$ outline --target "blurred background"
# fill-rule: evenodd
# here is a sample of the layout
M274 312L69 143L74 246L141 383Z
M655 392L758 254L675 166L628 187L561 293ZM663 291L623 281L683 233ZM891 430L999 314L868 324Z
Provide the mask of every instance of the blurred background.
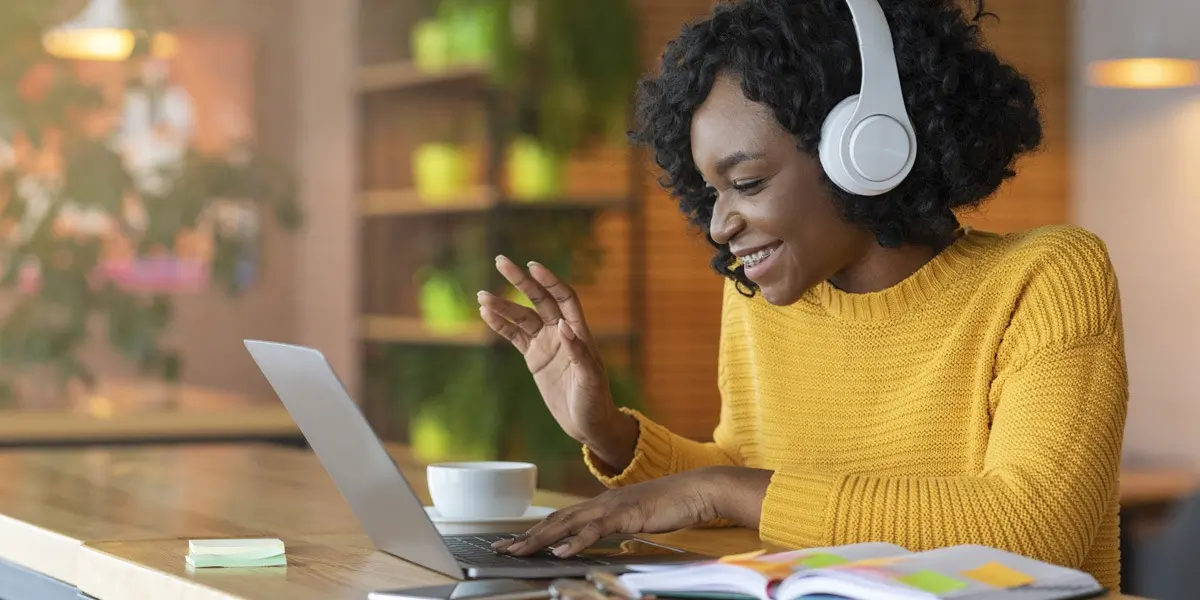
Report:
M679 433L706 440L718 416L715 376L721 281L708 269L709 250L657 184L651 162L624 142L634 84L684 22L708 12L713 0L2 0L0 14L0 443L10 446L243 440L303 443L241 345L243 337L312 345L324 351L381 436L410 446L424 460L506 457L538 462L543 486L587 494L596 486L581 469L578 447L551 421L518 354L487 333L476 313L474 293L483 288L521 300L493 271L493 256L540 261L576 285L606 357L617 402L642 409ZM1020 162L1019 175L984 208L962 218L977 228L1006 231L1071 221L1092 229L1107 242L1121 278L1132 392L1126 443L1127 462L1192 472L1200 465L1196 297L1200 296L1200 253L1191 241L1200 212L1200 39L1192 35L1200 7L1190 0L991 0L984 28L989 43L1037 83L1048 133L1043 151Z

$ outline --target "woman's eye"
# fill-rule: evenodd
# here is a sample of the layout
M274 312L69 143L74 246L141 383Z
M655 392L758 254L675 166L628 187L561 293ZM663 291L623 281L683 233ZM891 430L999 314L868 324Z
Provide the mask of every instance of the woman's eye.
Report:
M758 188L764 180L762 179L755 179L757 180L738 181L733 184L734 189L739 192L744 193L752 191Z

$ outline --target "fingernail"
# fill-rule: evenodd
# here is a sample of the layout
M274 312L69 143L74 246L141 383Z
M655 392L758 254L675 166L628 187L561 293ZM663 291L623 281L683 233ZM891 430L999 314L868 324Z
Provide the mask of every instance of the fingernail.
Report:
M535 261L531 261L526 265L529 267L538 266L544 268L546 268L544 266L539 263Z
M477 298L485 298L490 297L493 295L492 294L486 291L482 290L477 292Z
M570 548L566 545L562 545L554 548L551 552L557 557L561 558L568 554Z
M561 334L569 340L575 340L576 336L570 326L563 320L559 318L557 325L559 330Z
M496 262L500 262L502 260L508 260L507 257L501 254L496 256L495 259Z
M512 553L519 552L527 544L523 541L519 541L507 547L506 550L507 552Z

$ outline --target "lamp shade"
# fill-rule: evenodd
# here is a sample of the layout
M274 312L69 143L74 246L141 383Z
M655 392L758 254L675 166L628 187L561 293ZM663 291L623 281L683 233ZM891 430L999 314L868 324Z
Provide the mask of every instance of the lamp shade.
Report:
M1143 90L1181 88L1200 85L1200 54L1195 43L1194 22L1193 0L1090 0L1074 5L1078 17L1079 45L1077 51L1082 60L1083 82L1092 87Z
M135 47L136 39L131 20L122 0L90 0L84 9L74 18L46 32L42 37L43 46L49 54L63 59L84 60L119 61L129 58ZM170 34L158 33L152 39L151 53L157 56L164 57L173 53L178 44Z
M1091 63L1088 70L1088 80L1090 84L1099 87L1138 89L1161 89L1187 87L1200 85L1200 61L1176 58L1157 57L1098 60Z

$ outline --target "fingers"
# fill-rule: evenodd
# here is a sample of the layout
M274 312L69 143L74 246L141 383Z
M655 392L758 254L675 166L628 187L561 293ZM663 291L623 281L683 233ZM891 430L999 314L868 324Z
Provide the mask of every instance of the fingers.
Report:
M537 313L545 324L552 324L562 318L562 314L558 304L548 291L536 280L523 269L504 256L498 256L496 260L497 269L509 282L523 293L533 304Z
M587 344L577 333L572 326L565 319L558 321L556 327L562 343L566 348L569 359L573 366L582 367L577 371L580 385L586 387L596 385L603 375L595 373L593 367L595 360L591 353Z
M528 538L528 533L522 533L510 538L503 539L495 541L491 544L491 548L498 553L503 553L510 547L519 542L523 541Z
M604 502L590 501L565 510L555 512L529 530L523 539L509 545L504 550L508 555L523 556L538 552L580 531L590 522L603 516L605 509Z
M575 291L566 283L561 280L551 271L539 263L531 262L529 266L529 273L550 295L558 305L562 315L585 341L590 339L590 331L587 325L581 304Z
M480 306L480 312L481 316L487 325L498 334L508 340L520 352L524 354L529 347L530 337L518 326L486 306Z
M594 544L602 538L615 533L619 531L618 522L618 516L611 514L602 518L588 522L575 535L568 538L553 549L553 554L561 558L573 556Z
M534 310L517 304L484 291L480 291L477 295L477 300L480 305L501 316L508 321L516 325L527 335L534 336L541 330L544 324L539 316Z

